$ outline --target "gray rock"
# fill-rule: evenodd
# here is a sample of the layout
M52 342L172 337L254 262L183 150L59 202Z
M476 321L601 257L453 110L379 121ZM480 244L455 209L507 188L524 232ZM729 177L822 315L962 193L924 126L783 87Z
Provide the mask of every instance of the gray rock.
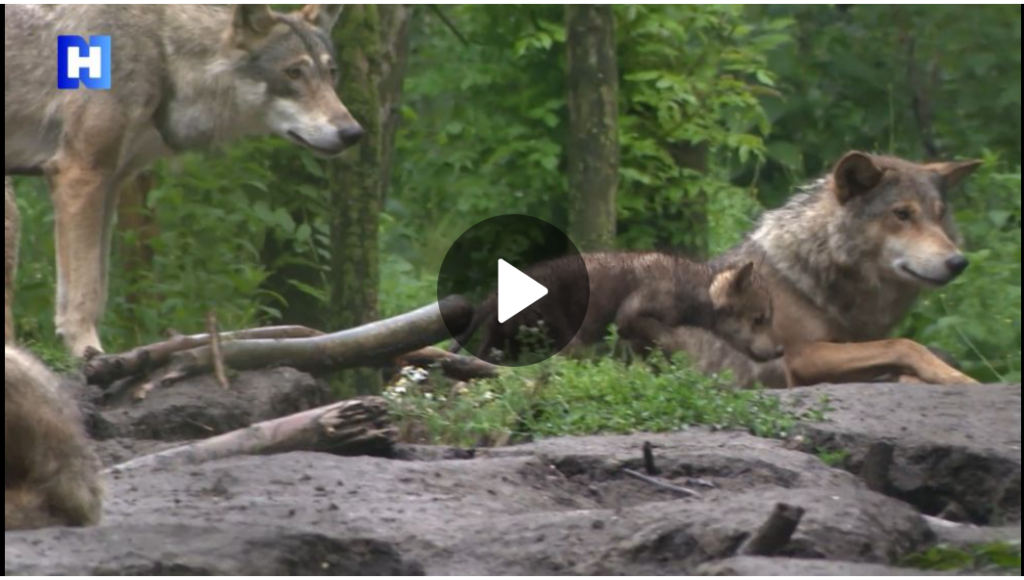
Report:
M326 561L330 573L419 572L440 575L634 574L690 574L708 562L730 558L781 501L804 508L807 516L783 555L886 565L934 545L934 536L919 515L905 504L870 491L852 475L826 467L814 457L785 448L784 444L738 434L695 431L676 435L567 439L486 453L479 459L423 462L297 454L265 458L240 457L174 472L140 472L112 479L105 521L100 528L75 531L53 530L24 534L5 534L5 567L10 573L55 574L134 573L318 573L316 567ZM641 468L641 447L646 440L658 445L657 457L664 481L700 488L700 499L686 499L622 475L622 468Z
M849 452L844 467L874 483L885 493L914 505L925 514L963 520L980 525L1007 525L1021 522L1021 386L942 387L936 386L873 384L796 389L787 395L798 407L811 408L827 396L832 408L825 423L810 423L803 426L806 450L812 452L821 450ZM865 459L887 446L892 450L892 461L887 469Z
M127 525L86 531L70 530L13 535L5 533L5 575L184 576L292 576L423 575L422 567L403 559L392 546L377 541L356 539L340 540L317 534L267 528L195 526L181 525Z
M713 563L700 567L695 575L712 576L804 577L808 576L825 577L864 577L937 576L932 572L926 572L908 569L866 564L817 560L804 560L780 558L755 558L741 557Z

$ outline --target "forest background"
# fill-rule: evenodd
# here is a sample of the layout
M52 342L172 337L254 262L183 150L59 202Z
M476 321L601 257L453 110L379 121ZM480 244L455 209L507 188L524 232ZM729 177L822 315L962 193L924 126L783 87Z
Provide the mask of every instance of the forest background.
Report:
M821 176L848 149L883 152L918 160L983 158L987 165L953 200L973 266L951 287L927 295L900 333L951 352L979 380L1019 382L1021 363L1021 123L1021 8L1017 6L613 6L349 5L335 34L342 71L341 97L368 131L368 139L337 161L322 161L278 139L256 140L164 162L122 192L109 311L102 332L111 352L158 340L169 331L202 332L208 312L214 312L225 330L290 322L333 331L413 309L436 299L435 279L446 250L465 229L490 216L513 213L535 215L566 229L584 248L661 249L704 257L719 254L742 238L762 210L779 206L803 183ZM55 351L52 210L41 180L17 181L24 226L17 308L21 336L42 351ZM380 383L370 373L357 381L358 391L375 391Z

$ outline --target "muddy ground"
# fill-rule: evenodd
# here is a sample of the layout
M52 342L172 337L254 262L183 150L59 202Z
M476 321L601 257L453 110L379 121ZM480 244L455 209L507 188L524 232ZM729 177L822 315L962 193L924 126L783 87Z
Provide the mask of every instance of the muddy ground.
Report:
M795 407L816 405L826 396L832 408L825 423L805 425L790 441L769 441L742 434L695 430L680 434L557 439L524 446L468 453L436 448L400 447L393 458L343 458L319 454L236 458L174 471L140 472L111 478L104 524L96 529L5 533L5 574L460 575L614 574L645 575L915 575L899 566L907 557L943 542L966 544L1020 538L1020 386L959 388L866 385L800 389L786 395ZM90 427L108 464L322 404L327 395L316 381L292 370L241 375L229 393L204 380L156 392L142 405L106 411L87 403ZM748 543L780 503L806 511L793 538L768 558L745 555ZM699 492L694 498L626 476L625 469L644 471L643 444L654 444L658 481ZM99 394L69 384L90 402ZM833 458L834 468L822 462L823 451Z

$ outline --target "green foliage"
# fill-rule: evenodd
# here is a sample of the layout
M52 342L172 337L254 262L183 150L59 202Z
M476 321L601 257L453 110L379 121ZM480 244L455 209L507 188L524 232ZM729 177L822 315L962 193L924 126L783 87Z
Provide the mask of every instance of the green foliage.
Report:
M406 377L384 394L391 399L394 412L407 438L430 443L469 446L498 445L544 437L676 431L702 425L718 429L741 429L764 437L786 437L800 418L785 409L779 399L761 391L740 391L730 388L729 376L707 377L694 370L682 357L672 362L659 359L629 364L613 358L593 360L573 360L556 357L542 364L506 371L500 378L452 387L430 388L419 371L407 370Z
M962 573L1011 575L1019 576L1021 572L1021 546L1019 542L998 543L965 548L959 548L943 545L908 559L904 564L915 569L934 572L957 572Z
M826 465L833 468L843 468L851 455L850 451L844 450L837 450L833 451L825 450L819 450L817 453L818 458Z
M953 199L973 265L967 274L950 287L927 295L900 333L951 352L978 379L1020 382L1020 6L755 6L623 5L615 7L620 68L622 161L618 244L623 248L662 248L716 256L737 241L762 207L779 206L800 183L820 175L845 151L856 148L924 159L932 146L944 158L987 157L988 167ZM532 214L562 227L567 224L565 31L563 6L458 5L442 7L466 43L429 10L416 10L393 181L380 228L380 314L387 316L413 309L435 298L435 280L445 253L461 231L488 217L511 213ZM134 271L125 270L122 250L133 245L139 232L120 231L115 238L109 312L102 329L109 350L118 350L161 338L169 328L187 333L203 329L206 312L215 311L225 329L284 321L323 326L333 283L329 165L278 139L241 142L218 152L185 156L157 167L158 185L144 210L157 225L153 265ZM24 226L16 310L23 338L45 350L53 348L54 261L52 212L41 180L24 179L17 182Z

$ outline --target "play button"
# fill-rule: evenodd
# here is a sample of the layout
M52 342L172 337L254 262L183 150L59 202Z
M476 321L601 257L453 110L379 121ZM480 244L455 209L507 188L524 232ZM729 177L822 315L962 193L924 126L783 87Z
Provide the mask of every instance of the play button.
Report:
M538 218L520 215L505 215L485 220L463 233L447 253L438 277L438 298L461 294L473 301L476 311L470 331L463 331L464 321L445 321L454 340L453 348L495 364L514 367L538 363L565 350L582 326L589 306L590 282L583 259L574 243L560 229Z
M498 315L498 322L503 324L550 293L549 290L501 258L498 262Z

